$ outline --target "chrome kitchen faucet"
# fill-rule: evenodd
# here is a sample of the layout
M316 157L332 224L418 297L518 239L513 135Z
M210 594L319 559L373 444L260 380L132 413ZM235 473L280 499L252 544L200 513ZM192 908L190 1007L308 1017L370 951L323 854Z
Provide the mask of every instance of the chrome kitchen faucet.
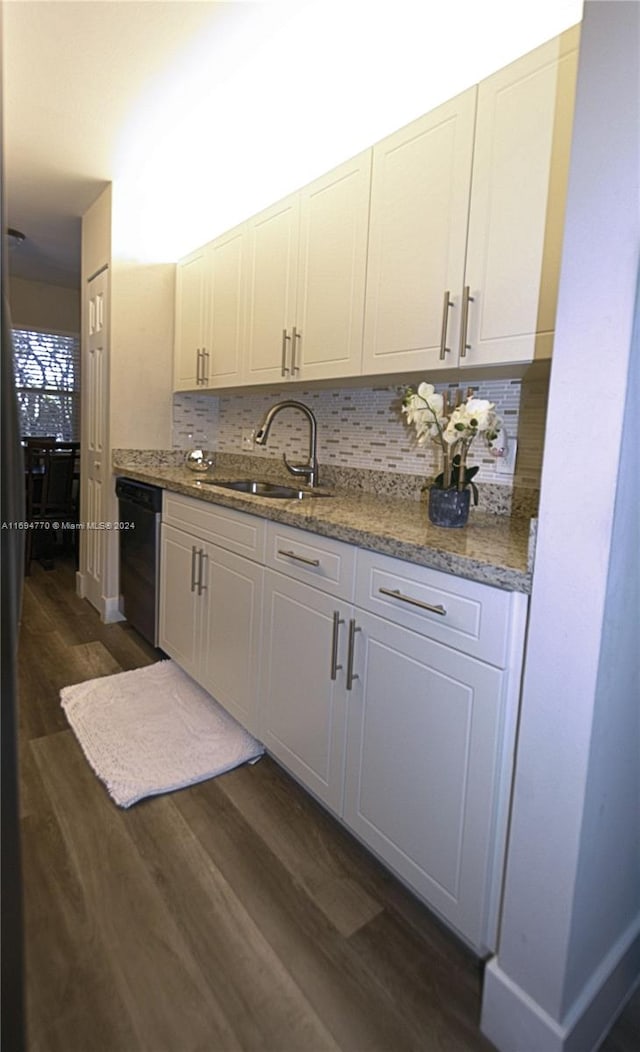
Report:
M298 409L306 416L309 422L309 456L308 463L300 465L290 464L285 453L282 457L287 468L292 474L305 476L310 487L318 486L317 437L317 423L313 412L306 404L293 400L284 400L272 406L266 414L255 435L255 444L262 446L266 445L267 438L274 418L280 411L287 408Z

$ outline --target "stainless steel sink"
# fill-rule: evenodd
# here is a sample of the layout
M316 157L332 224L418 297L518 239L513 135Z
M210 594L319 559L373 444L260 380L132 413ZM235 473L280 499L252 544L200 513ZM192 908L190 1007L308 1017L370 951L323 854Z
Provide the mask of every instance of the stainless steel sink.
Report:
M299 500L310 497L328 497L333 495L326 491L293 487L265 481L243 479L239 480L216 480L202 479L201 482L242 493L277 499L295 499Z

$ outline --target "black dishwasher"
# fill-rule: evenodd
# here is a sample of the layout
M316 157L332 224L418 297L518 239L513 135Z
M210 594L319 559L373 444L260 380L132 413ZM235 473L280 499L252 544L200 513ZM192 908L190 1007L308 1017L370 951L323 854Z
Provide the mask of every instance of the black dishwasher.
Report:
M162 490L158 487L119 476L116 480L116 493L119 503L120 577L121 611L129 623L150 643L156 648L158 641L159 532L162 501Z

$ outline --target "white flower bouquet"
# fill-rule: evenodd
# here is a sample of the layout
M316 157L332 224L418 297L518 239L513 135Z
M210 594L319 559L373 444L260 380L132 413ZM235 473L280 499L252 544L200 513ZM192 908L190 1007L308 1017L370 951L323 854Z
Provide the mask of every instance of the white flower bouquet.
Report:
M461 491L470 485L474 495L474 504L478 501L477 489L472 480L478 470L478 466L468 467L466 463L469 449L475 437L482 434L487 442L494 441L503 425L495 410L495 405L487 400L475 398L472 389L468 389L466 400L462 401L462 391L458 388L455 400L449 403L448 392L438 393L430 383L422 382L416 390L408 388L403 399L402 411L406 416L406 421L415 428L419 445L432 441L441 447L443 461L443 471L434 479L434 486L441 489L451 489Z

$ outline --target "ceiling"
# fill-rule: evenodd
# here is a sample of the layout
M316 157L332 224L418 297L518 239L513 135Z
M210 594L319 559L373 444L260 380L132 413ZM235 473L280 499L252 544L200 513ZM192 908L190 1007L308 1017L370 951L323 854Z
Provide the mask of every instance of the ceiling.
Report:
M130 257L159 261L173 260L301 185L580 19L582 0L449 0L445 6L419 0L261 0L3 0L3 22L5 199L7 225L23 232L27 239L10 253L11 275L70 287L79 286L81 217L110 181L119 189L113 230Z
M78 286L80 277L80 218L113 176L119 136L131 103L163 72L177 53L215 21L222 27L229 15L229 4L202 2L88 2L84 0L10 0L3 5L4 71L4 158L7 225L23 232L27 239L18 247L10 250L10 272L18 276L65 286Z

